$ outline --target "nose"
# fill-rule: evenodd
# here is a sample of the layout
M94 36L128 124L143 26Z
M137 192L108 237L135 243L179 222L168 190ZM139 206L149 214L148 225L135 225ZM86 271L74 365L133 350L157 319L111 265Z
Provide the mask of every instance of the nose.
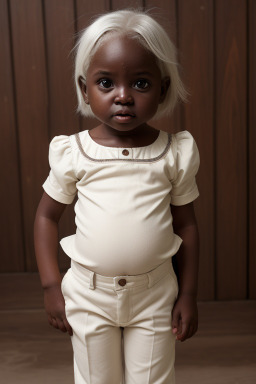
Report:
M130 105L134 103L134 100L128 87L118 87L117 90L114 101L116 105L117 104L121 104L123 105L128 104Z

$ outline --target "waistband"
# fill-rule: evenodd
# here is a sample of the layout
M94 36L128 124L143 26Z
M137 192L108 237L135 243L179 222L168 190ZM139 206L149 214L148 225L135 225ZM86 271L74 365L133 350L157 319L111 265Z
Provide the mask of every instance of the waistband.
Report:
M175 272L174 272L171 258L158 266L154 269L145 273L137 275L122 275L113 277L105 276L101 275L90 270L85 267L81 264L72 259L71 260L71 270L74 275L80 280L89 284L89 289L94 289L98 286L110 289L119 290L135 287L144 286L151 287L167 274L170 273L176 278Z

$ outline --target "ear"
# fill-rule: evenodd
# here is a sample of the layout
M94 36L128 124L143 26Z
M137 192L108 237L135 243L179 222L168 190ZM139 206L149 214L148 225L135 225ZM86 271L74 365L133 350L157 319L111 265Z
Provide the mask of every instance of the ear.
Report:
M170 79L171 78L167 76L163 78L161 84L161 91L159 103L160 105L165 99L166 95L171 83Z
M84 78L80 76L78 80L79 82L79 84L85 103L89 105L89 101L86 88L86 82Z

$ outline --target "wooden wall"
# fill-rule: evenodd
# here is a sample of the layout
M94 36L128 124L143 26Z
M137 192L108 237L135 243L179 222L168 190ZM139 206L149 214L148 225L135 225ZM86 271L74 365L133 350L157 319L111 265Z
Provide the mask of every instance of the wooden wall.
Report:
M3 45L0 64L1 74L1 128L0 132L1 188L2 211L0 220L1 230L1 273L25 273L37 271L33 247L33 224L36 208L42 193L42 185L48 174L48 146L52 137L59 134L71 134L83 129L89 129L95 124L95 120L83 120L76 115L76 101L72 79L73 61L71 51L78 32L86 26L93 16L106 11L128 7L151 9L150 13L164 26L178 47L182 76L190 92L190 103L178 107L171 119L164 119L156 124L158 128L170 131L188 130L195 136L201 155L201 166L198 180L201 196L196 202L196 206L201 236L201 249L199 295L200 300L256 299L256 201L256 185L254 176L256 171L255 138L256 108L256 76L254 71L256 63L256 2L252 0L150 0L146 1L104 0L87 1L82 0L0 0L0 39ZM74 232L72 205L64 215L61 225L61 236ZM60 251L60 264L63 270L67 267L69 260Z

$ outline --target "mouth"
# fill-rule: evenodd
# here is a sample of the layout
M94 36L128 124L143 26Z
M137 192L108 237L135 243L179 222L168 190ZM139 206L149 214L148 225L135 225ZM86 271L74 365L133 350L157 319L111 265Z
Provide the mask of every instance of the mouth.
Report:
M119 121L129 121L135 117L135 114L131 113L133 112L127 111L121 110L123 111L118 111L115 113L113 115L114 118Z
M119 111L115 113L114 112L114 116L128 116L135 117L135 114L131 113L133 112L127 111Z

